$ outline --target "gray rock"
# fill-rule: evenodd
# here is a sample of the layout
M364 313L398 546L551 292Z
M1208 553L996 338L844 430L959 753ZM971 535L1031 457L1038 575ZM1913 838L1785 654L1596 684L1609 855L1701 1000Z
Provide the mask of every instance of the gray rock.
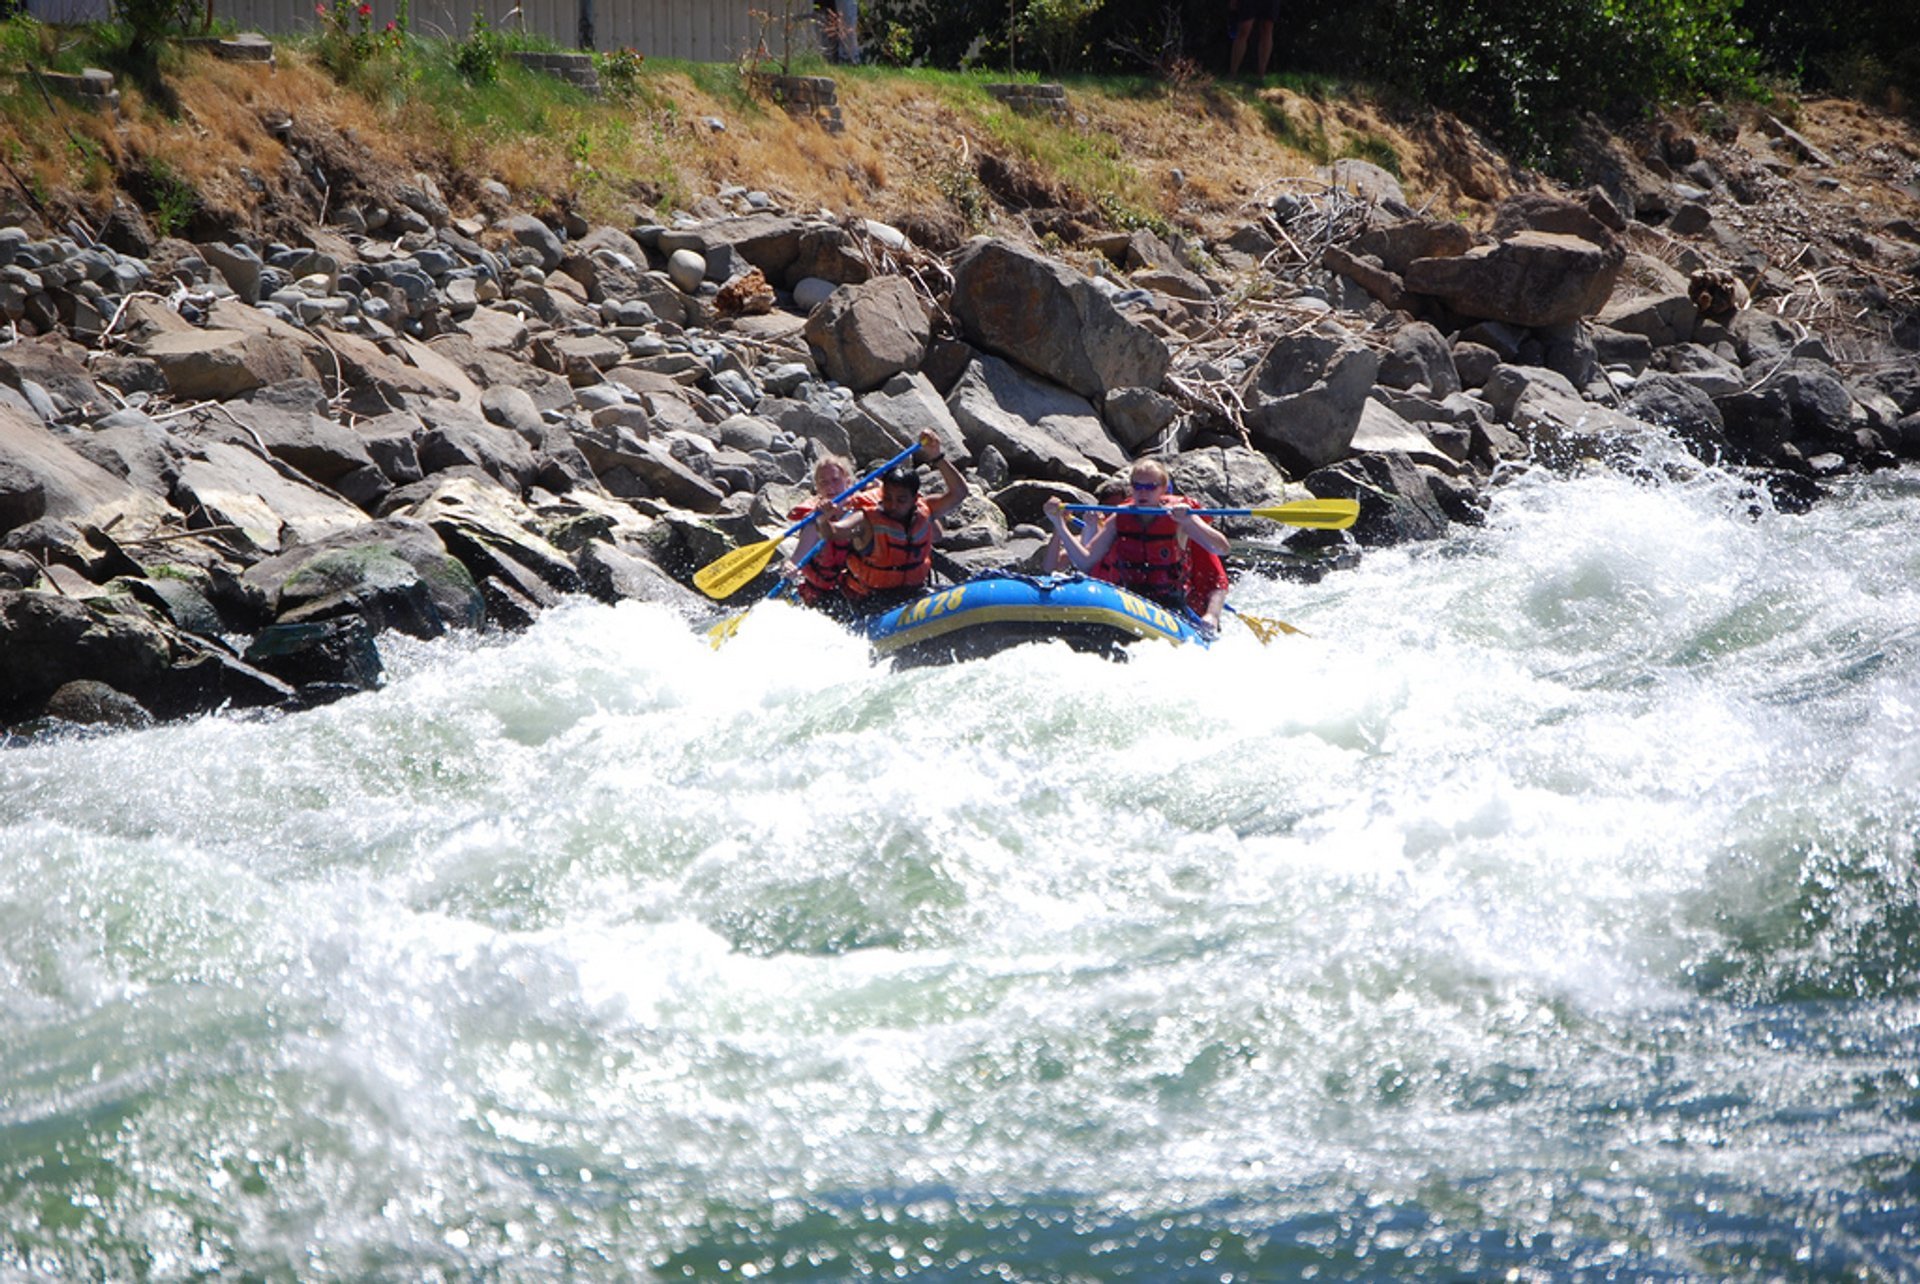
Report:
M707 259L723 247L742 260L761 269L769 281L786 281L788 270L800 253L800 243L805 226L799 219L771 213L755 213L741 217L721 219L688 227L661 231L657 243L659 250L668 255L682 248L694 250Z
M142 353L160 367L174 396L186 400L225 400L273 383L310 377L315 373L301 352L273 340L267 334L226 329L211 329L186 333L164 333L153 337Z
M265 265L257 254L245 245L232 246L214 241L197 246L202 257L219 272L227 284L242 301L249 304L256 303L262 296L261 279Z
M884 458L917 441L922 431L932 431L958 465L965 466L972 458L972 450L951 411L924 374L916 373L894 375L883 387L858 399L856 412L846 420L851 445L862 452Z
M1747 385L1744 373L1737 365L1704 346L1694 342L1665 348L1655 353L1651 364L1655 369L1673 374L1713 399L1739 392Z
M530 215L520 214L503 219L496 229L510 237L515 244L528 248L534 252L543 271L552 271L558 268L565 257L565 242L556 231L540 220Z
M514 432L531 445L541 442L546 427L538 406L526 391L518 387L497 384L483 390L480 410L487 421Z
M1283 495L1286 477L1262 452L1240 446L1184 452L1167 460L1175 491L1210 507L1258 507L1272 504ZM1258 519L1223 519L1219 524L1231 533L1241 528L1261 534L1272 534L1272 524Z
M711 611L711 602L681 585L650 559L607 542L595 541L583 545L575 559L585 591L605 602L628 600L665 605L690 618L702 616Z
M1667 428L1702 459L1713 462L1725 455L1728 446L1723 415L1708 394L1679 376L1654 372L1638 380L1625 399L1624 410L1635 418Z
M294 687L303 707L313 707L354 693L376 689L383 676L383 666L366 622L355 615L325 620L275 623L255 637L244 652L243 661Z
M155 719L139 702L103 682L89 679L77 679L63 684L46 701L44 716L77 725L112 727L122 729L135 729L151 726Z
M1438 298L1462 316L1505 321L1521 326L1545 326L1572 322L1598 311L1610 296L1625 255L1616 245L1611 251L1575 236L1523 229L1492 247L1478 247L1456 257L1419 259L1410 264L1405 278L1408 290Z
M875 388L898 373L917 369L925 357L930 328L921 298L904 278L889 276L839 288L806 319L805 335L824 373L858 392Z
M264 553L278 552L283 546L320 539L365 522L365 513L338 496L305 480L290 468L278 468L251 449L222 441L209 441L196 446L193 455L181 463L174 500L189 512L197 505L212 522L237 526L240 538Z
M1390 172L1375 163L1351 158L1337 160L1318 171L1332 186L1351 192L1394 213L1402 215L1410 214L1404 192L1398 179Z
M322 400L319 384L302 380L265 388L225 403L224 414L243 427L274 456L320 484L331 486L356 469L374 464L361 438L349 428L321 416L311 408Z
M673 252L667 263L667 274L675 286L687 293L692 293L705 281L707 272L707 261L698 251L683 248Z
M971 453L976 455L990 447L998 451L1017 474L1089 487L1126 464L1127 455L1108 433L1088 401L1066 389L1040 381L1022 369L992 356L981 356L971 363L946 401Z
M392 628L419 637L436 637L451 627L477 628L484 619L484 602L470 572L448 552L440 537L423 522L391 517L260 561L243 573L241 582L263 594L275 619L296 623L354 615L376 632Z
M976 239L955 260L951 308L967 339L978 347L997 354L1090 399L1118 387L1158 388L1171 361L1167 348L1157 336L1119 313L1093 281L1065 266L1000 240Z
M1288 469L1303 474L1345 457L1380 366L1380 355L1336 326L1326 324L1325 328L1284 336L1269 349L1248 388L1246 425L1255 445L1275 455Z
M1597 319L1600 324L1615 330L1644 336L1657 348L1691 341L1697 320L1697 308L1687 291L1680 291L1611 301L1600 312Z
M1596 325L1589 328L1589 335L1595 357L1601 366L1609 370L1624 368L1638 374L1647 368L1653 358L1653 344L1643 335L1615 330L1603 325Z
M1101 400L1101 415L1111 434L1122 449L1132 454L1140 453L1161 439L1178 417L1178 404L1160 392L1145 388L1113 388Z
M393 485L403 486L420 480L424 475L417 452L417 442L426 430L418 417L407 411L396 411L388 414L356 421L354 430L381 472Z
M164 632L139 616L118 613L59 594L22 591L0 591L0 720L15 720L37 713L47 698L67 683L79 680L112 681L117 689L130 693L145 693L172 663L173 650Z
M491 621L510 624L525 622L527 604L543 608L557 604L560 594L577 591L582 587L573 563L563 552L535 532L537 517L511 494L494 484L466 476L443 479L406 514L428 524L480 587Z
M1450 346L1455 370L1463 390L1481 388L1493 371L1503 360L1502 356L1492 348L1480 343L1468 341L1459 341Z
M77 525L107 528L123 522L126 529L143 533L176 515L159 491L132 484L53 435L44 425L0 403L0 534L44 517L72 522Z
M1402 455L1388 453L1360 456L1314 472L1303 480L1312 494L1324 498L1352 498L1359 502L1360 515L1350 533L1362 545L1375 546L1439 538L1446 534L1455 520L1474 521L1480 516L1469 489L1433 469L1425 468Z
M1388 387L1403 389L1425 388L1433 397L1440 398L1461 390L1461 382L1450 346L1444 336L1433 326L1424 322L1414 322L1400 328L1393 336L1390 350L1382 359L1377 376L1378 382Z
M792 289L795 307L803 312L811 312L828 298L837 287L837 283L818 277L806 277L796 282Z
M1409 265L1418 258L1452 257L1466 252L1474 243L1473 234L1461 223L1416 217L1362 232L1346 247L1354 256L1376 258L1386 270L1403 277Z
M724 498L722 491L658 444L641 439L615 426L595 426L575 430L573 439L608 492L623 498L659 498L674 506L696 512L710 513L719 509Z
M529 445L518 433L495 425L451 403L430 401L422 406L420 413L425 429L416 446L422 471L428 475L460 467L477 468L517 493L532 483L539 466Z

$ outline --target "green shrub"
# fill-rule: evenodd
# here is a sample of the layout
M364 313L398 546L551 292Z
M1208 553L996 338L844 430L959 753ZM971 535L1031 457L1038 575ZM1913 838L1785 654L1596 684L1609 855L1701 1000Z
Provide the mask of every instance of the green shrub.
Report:
M454 48L453 63L462 78L472 85L491 85L497 81L505 49L505 42L502 36L493 30L483 13L475 11L469 35Z
M630 101L639 95L641 73L645 58L639 52L628 46L605 54L597 55L598 73L603 90L611 96L622 101Z

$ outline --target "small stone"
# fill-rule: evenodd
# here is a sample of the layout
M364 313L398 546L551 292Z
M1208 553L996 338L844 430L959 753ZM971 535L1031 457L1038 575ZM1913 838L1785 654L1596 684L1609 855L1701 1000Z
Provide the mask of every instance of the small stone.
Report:
M793 296L795 307L803 312L810 312L827 298L837 287L833 283L817 277L807 277L799 281L793 288Z
M697 252L690 249L679 249L672 254L667 265L667 273L675 285L684 292L691 293L697 290L706 277L707 265L705 258Z

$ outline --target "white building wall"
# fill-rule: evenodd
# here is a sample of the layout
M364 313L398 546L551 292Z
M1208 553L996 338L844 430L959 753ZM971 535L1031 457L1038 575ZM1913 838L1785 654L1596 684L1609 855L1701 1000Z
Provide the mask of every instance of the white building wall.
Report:
M763 24L753 11L774 15L765 38L774 57L782 55L780 28L787 0L588 0L594 20L593 48L604 51L630 46L644 55L707 62L734 61L762 36ZM435 0L434 0L411 0L408 25L418 34L458 40L469 33L475 12L482 13L495 29L540 34L564 48L580 48L581 0ZM215 0L216 19L271 36L311 31L319 22L314 0ZM27 11L44 23L65 24L105 20L109 11L108 0L28 0ZM795 0L794 52L818 47L810 0ZM378 30L397 17L398 0L372 0L372 25Z

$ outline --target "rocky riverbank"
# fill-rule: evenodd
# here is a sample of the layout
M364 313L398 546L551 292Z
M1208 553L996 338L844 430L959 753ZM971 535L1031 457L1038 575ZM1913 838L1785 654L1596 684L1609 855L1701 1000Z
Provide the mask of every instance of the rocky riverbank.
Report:
M570 593L665 602L698 619L714 608L687 587L693 571L734 546L776 533L821 450L875 462L930 427L974 481L975 496L948 522L938 565L949 576L1036 564L1047 496L1086 500L1098 479L1148 451L1168 457L1180 490L1218 506L1255 506L1313 495L1358 497L1364 515L1337 551L1432 537L1482 514L1488 490L1517 466L1732 467L1753 477L1755 503L1805 506L1829 477L1920 457L1920 365L1911 296L1920 209L1854 235L1845 290L1879 290L1878 325L1822 333L1802 304L1836 254L1818 237L1775 243L1742 222L1832 162L1788 129L1740 153L1672 131L1594 168L1601 182L1584 192L1521 191L1497 203L1485 229L1423 215L1386 172L1355 162L1277 185L1244 220L1214 236L1072 230L1072 249L1021 233L956 243L863 218L802 217L758 192L726 189L671 225L591 226L562 214L455 212L424 176L353 202L285 240L161 240L129 206L97 230L22 223L0 232L0 575L0 722L139 723L226 707L299 707L378 684L380 633L522 626ZM1251 522L1230 531L1256 560L1277 533Z

